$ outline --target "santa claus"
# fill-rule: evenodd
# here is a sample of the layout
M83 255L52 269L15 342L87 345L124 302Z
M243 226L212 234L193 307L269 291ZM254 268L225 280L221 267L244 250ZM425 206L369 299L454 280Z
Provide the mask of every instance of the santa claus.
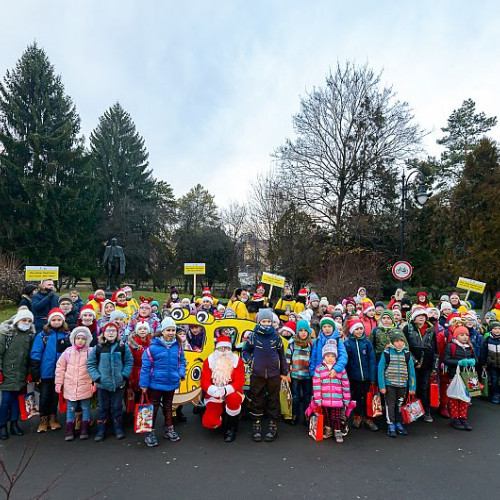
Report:
M212 429L218 428L223 422L224 405L226 415L224 419L224 442L231 442L235 439L238 416L241 411L241 405L244 398L243 388L245 376L243 360L233 352L230 337L222 336L216 339L216 349L204 362L202 371L201 382L202 389L206 393L205 400L206 409L202 421L204 427Z

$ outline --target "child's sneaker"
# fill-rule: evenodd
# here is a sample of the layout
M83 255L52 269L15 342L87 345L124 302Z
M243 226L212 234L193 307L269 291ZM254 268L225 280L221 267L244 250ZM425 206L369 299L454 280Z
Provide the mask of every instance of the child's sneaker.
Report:
M145 444L149 447L154 447L159 445L158 440L153 432L149 433L148 433L145 438Z
M397 434L404 435L408 435L408 431L404 428L401 422L397 422L396 424L396 428Z
M328 426L325 426L324 429L323 438L326 439L331 438L333 434L332 428Z
M343 443L344 439L343 438L342 431L338 430L335 430L334 433L335 441L338 443Z
M357 415L358 416L354 416L352 422L352 427L354 427L356 429L360 429L363 422L363 418L361 416Z
M389 424L387 432L388 437L393 437L393 438L397 437L396 428L394 424Z
M372 419L366 419L364 423L364 424L370 431L375 432L379 430L378 426L376 425Z
M427 411L424 415L424 421L428 423L432 423L433 421L433 419L431 415L430 411Z
M175 431L173 426L169 426L166 430L164 437L167 439L168 439L173 442L179 441L181 439L177 432Z

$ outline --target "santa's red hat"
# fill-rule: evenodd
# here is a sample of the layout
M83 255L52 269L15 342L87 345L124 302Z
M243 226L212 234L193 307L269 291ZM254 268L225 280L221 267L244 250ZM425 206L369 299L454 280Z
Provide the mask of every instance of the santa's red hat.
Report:
M298 296L301 296L306 297L307 295L307 289L305 288L301 288L298 293Z
M208 287L204 287L202 291L202 296L211 296L211 292L210 287L206 286Z
M64 322L65 318L65 315L63 311L59 308L54 308L52 309L51 309L47 317L48 322L50 322L52 318L56 317L60 317Z
M297 322L289 321L285 323L282 328L282 333L283 331L287 332L291 335L295 335L296 333Z
M232 348L232 345L231 340L229 337L225 336L221 336L216 339L216 349L220 347L225 347Z
M87 304L81 308L79 316L81 318L83 313L85 312L89 312L96 318L97 315L95 310L94 309L91 305Z
M114 291L111 297L111 300L114 302L116 302L119 294L122 294L126 296L126 292L122 289L120 289L115 291Z
M364 329L364 326L360 319L355 317L347 320L347 325L349 333L352 334L356 329L360 327Z

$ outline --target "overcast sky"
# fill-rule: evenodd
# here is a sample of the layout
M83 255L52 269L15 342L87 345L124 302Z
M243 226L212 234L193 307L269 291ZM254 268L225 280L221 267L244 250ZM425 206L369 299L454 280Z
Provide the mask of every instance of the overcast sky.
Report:
M246 198L247 183L270 166L270 153L292 133L291 118L298 109L300 96L315 85L322 85L329 68L350 59L383 71L383 82L393 86L400 99L409 102L421 127L433 132L424 143L431 155L441 153L435 142L450 113L467 98L475 99L478 109L500 117L500 4L496 1L332 1L275 0L231 1L61 0L23 0L1 3L0 74L13 67L27 45L35 39L46 51L81 116L83 133L88 137L104 110L117 101L131 114L140 134L145 138L154 175L170 183L178 197L199 181L208 188L219 205ZM498 129L491 135L498 139Z

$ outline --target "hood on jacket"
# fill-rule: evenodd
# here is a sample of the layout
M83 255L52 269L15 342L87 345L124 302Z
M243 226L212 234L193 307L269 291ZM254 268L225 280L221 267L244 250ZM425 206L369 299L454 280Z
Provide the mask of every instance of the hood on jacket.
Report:
M18 329L16 327L13 323L13 319L11 317L9 320L3 321L0 325L0 333L1 335L12 336L18 333L33 334L36 332L35 328L34 323L32 324L30 329L26 332L22 332Z
M92 335L88 327L82 326L76 326L72 331L69 338L71 345L74 345L75 341L77 335L82 334L84 334L86 339L86 347L89 347L93 339Z
M135 332L128 337L128 343L131 348L132 349L136 349L143 348L149 346L152 339L151 335L148 335L145 339L141 339L141 337Z

